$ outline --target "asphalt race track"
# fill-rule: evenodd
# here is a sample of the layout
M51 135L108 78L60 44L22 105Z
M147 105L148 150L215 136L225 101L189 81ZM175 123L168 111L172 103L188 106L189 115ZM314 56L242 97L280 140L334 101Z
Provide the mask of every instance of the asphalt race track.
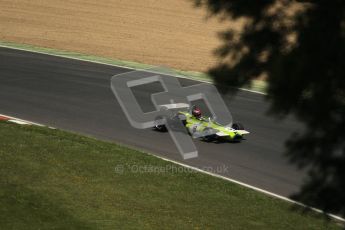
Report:
M241 143L208 143L198 140L194 141L199 151L199 158L183 161L168 133L160 133L150 129L140 130L131 127L112 92L110 86L110 80L113 75L130 71L129 69L86 62L40 54L4 48L0 48L0 113L59 128L88 135L94 137L136 147L161 156L200 168L207 168L228 177L284 196L288 196L297 191L306 173L297 170L293 165L289 164L287 159L284 155L284 142L294 131L303 127L296 120L289 118L282 122L266 115L268 104L262 95L241 90L236 97L223 96L229 108L235 121L240 121L251 134ZM135 94L140 101L140 105L147 109L153 104L148 100L151 93L162 91L160 85L153 84L136 89ZM189 80L179 79L183 86L197 83Z

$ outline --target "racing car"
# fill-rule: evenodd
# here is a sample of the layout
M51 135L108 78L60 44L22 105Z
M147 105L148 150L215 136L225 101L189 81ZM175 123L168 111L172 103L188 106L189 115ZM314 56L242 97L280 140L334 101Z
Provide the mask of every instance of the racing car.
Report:
M189 107L188 104L179 103L181 104L162 105L167 109L179 109L175 115L177 117L178 117L186 128L188 133L192 136L196 138L201 138L202 140L210 142L215 141L224 141L239 142L244 139L245 134L246 135L250 133L245 130L243 125L240 123L233 123L231 127L221 125L215 121L210 117L202 116L201 110L195 106ZM155 125L154 129L158 131L165 132L167 131L167 127L163 124L164 125Z

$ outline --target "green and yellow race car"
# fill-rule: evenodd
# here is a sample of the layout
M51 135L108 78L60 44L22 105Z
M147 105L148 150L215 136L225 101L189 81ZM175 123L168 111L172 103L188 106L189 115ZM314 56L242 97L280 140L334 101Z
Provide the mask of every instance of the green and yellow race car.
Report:
M182 110L178 111L176 115L181 121L187 129L188 133L195 138L200 138L205 141L224 141L239 142L244 139L245 134L246 135L250 133L245 130L241 123L233 123L231 127L224 126L218 123L209 117L205 117L201 115L201 110L195 106L191 108L187 108L189 109L184 111ZM166 125L156 125L155 129L162 132L166 132L167 130Z

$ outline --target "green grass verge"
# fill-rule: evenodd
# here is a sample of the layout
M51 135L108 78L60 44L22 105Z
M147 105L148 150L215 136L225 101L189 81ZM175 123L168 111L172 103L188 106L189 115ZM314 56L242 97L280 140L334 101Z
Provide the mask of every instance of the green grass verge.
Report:
M122 60L118 60L109 58L99 57L97 56L62 50L58 50L50 48L39 47L27 44L20 44L12 42L4 41L0 41L0 46L11 48L21 49L29 51L37 52L55 55L71 58L76 58L81 60L90 61L106 64L137 69L148 69L156 67L151 65L146 64L128 61ZM212 78L208 75L204 73L197 72L191 71L186 71L171 69L172 74L181 76L195 80L199 80L208 82L212 83L213 82ZM266 81L257 80L252 81L250 86L243 88L263 93L265 93L267 86Z
M205 174L190 171L178 172L181 167L147 154L114 144L58 130L54 130L43 127L23 126L5 122L0 123L0 229L167 229L308 229L339 229L339 225L332 221L327 223L319 214L313 213L303 214L292 209L291 204ZM149 166L167 170L165 172L137 173L135 167ZM123 172L119 171L119 166L123 166Z

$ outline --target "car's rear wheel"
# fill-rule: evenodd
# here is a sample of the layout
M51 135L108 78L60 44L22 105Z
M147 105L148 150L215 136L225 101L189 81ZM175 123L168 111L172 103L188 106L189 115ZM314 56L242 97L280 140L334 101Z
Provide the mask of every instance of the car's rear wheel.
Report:
M238 130L244 130L244 126L240 123L234 123L232 126L233 129Z

